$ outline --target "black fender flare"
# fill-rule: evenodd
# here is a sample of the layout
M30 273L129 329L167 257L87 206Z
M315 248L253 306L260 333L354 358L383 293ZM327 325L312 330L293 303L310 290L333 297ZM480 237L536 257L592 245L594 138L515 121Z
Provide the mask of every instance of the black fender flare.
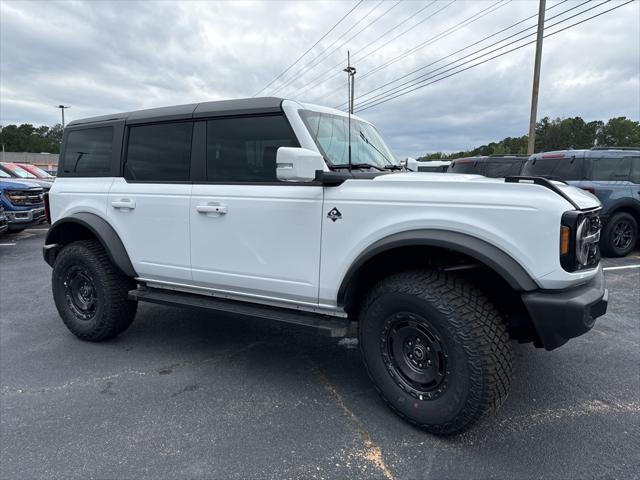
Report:
M422 229L396 233L374 242L361 253L350 266L341 283L337 299L338 305L343 305L351 282L356 276L360 268L369 260L379 254L392 249L409 246L427 246L444 248L462 253L488 266L504 279L514 290L523 292L536 290L540 288L523 267L509 255L497 247L485 241L464 233L433 229Z
M46 236L43 252L45 260L52 267L56 256L61 246L76 239L64 233L69 231L65 228L72 224L80 225L92 233L101 244L113 264L125 275L132 277L136 277L137 275L122 241L114 229L106 220L95 214L87 212L78 212L57 221L51 226Z

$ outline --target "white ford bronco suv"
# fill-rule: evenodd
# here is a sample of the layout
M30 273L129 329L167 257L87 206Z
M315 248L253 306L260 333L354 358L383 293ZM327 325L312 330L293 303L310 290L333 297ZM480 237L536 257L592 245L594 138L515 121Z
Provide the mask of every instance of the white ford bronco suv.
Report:
M383 399L398 415L436 435L459 433L500 405L508 394L512 372L511 338L551 350L588 331L606 310L608 297L598 253L600 203L593 195L560 182L533 177L487 178L475 175L408 172L398 163L375 128L365 120L331 109L275 98L254 98L167 107L91 118L72 122L65 128L58 177L47 198L47 209L52 225L45 239L44 258L53 268L52 287L56 308L70 331L83 340L103 341L122 333L133 322L138 302L151 302L256 317L310 327L333 336L343 336L356 329L366 369Z

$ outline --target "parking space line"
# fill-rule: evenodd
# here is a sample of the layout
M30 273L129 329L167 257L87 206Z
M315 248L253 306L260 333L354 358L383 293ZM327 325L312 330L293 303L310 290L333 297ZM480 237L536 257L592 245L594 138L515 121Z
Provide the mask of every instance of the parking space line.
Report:
M625 269L629 269L640 268L640 264L638 265L633 265L619 266L607 267L603 268L604 271L619 270Z
M30 229L26 229L26 231L47 231L50 229L48 228L28 228Z
M15 243L0 243L0 246L14 246L17 244Z

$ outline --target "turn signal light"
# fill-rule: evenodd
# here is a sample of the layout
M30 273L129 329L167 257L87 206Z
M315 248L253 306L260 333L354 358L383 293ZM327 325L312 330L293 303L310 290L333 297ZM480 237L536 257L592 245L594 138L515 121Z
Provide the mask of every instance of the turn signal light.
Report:
M565 255L569 253L570 233L570 228L566 226L561 226L560 243L560 251L561 255Z

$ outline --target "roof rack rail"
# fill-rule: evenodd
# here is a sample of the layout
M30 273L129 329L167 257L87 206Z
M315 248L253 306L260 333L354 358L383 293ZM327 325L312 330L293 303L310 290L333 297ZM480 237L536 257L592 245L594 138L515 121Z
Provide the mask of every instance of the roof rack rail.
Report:
M547 188L553 191L562 197L570 203L576 210L580 210L580 207L566 194L556 185L552 181L548 179L543 177L527 176L511 176L505 178L505 183L527 183L539 185ZM555 180L553 181L558 181L568 185L566 181L560 180Z
M632 147L626 147L606 146L600 146L596 147L592 147L591 150L625 150L636 151L640 150L640 146Z
M490 158L509 157L523 157L521 158L529 157L529 155L527 154L490 154L489 156Z

